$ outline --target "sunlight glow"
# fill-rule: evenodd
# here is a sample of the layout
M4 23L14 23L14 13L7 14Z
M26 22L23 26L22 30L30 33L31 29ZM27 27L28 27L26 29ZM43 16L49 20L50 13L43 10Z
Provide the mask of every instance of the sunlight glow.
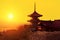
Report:
M9 20L10 19L13 19L13 14L12 13L8 15Z

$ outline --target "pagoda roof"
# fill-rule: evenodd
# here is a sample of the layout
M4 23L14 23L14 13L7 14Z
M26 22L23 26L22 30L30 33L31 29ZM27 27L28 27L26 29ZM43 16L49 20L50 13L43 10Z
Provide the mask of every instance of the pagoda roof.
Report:
M30 17L41 17L43 15L38 14L35 10L31 15L27 15Z

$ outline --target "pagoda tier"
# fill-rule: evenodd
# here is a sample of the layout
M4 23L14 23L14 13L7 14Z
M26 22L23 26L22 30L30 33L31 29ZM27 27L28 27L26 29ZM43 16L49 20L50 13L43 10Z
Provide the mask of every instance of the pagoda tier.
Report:
M41 21L38 19L30 19L32 20L28 20L28 22L35 23L37 23Z
M31 17L39 17L43 16L39 14L35 11L33 11L35 12L30 15L27 16Z

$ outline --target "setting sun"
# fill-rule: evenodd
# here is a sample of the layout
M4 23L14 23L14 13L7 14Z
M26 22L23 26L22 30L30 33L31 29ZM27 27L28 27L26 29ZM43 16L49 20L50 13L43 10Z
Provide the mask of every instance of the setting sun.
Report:
M13 14L9 14L8 17L9 19L13 19Z

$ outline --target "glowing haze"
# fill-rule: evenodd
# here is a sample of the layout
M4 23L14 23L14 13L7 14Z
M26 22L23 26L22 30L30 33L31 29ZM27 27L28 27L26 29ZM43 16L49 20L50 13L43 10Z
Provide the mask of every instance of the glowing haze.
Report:
M51 20L60 19L60 0L0 0L0 30L4 29L2 30L9 29L15 29L16 27L17 26L21 24L24 24L28 22L26 21L31 19L27 16L27 15L31 14L34 10L34 2L36 2L36 6L38 6L36 8L38 9L36 9L38 13L42 14L44 16L40 18L42 19L40 20Z

